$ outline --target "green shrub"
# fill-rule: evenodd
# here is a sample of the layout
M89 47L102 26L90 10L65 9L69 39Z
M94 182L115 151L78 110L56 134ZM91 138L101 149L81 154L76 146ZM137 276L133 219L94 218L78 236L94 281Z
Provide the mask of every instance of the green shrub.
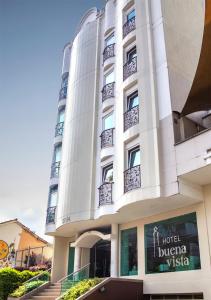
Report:
M25 271L19 272L20 279L22 283L29 280L31 278L39 274L41 272L34 272L27 270L23 270Z
M26 287L23 285L19 286L11 295L12 297L16 297L17 298L23 296L26 292Z
M1 297L3 300L7 299L7 296L12 292L22 283L19 274L19 272L11 268L4 268L0 270L0 274L1 292Z
M37 272L42 275L39 276L39 280L44 281L49 281L50 280L50 276L49 272L45 271Z
M63 295L61 299L66 300L74 300L88 291L93 287L98 284L103 280L99 278L95 278L93 279L86 279L78 283L71 288Z
M16 298L20 297L29 292L42 285L45 281L40 281L41 280L37 281L32 281L24 284L18 287L11 295L11 296Z
M25 271L21 272L11 268L4 268L0 270L0 300L6 300L9 294L10 294L20 286L26 281L40 273L41 272L37 272Z
M31 291L45 283L47 281L39 280L37 281L32 281L25 284L24 285L26 288L26 293L27 293Z

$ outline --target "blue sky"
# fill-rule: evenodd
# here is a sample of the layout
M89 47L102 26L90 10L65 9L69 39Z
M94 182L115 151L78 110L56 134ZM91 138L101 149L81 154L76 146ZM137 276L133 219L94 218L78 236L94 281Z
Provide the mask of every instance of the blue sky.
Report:
M72 39L77 26L81 18L88 8L95 7L103 8L105 0L0 0L0 143L1 147L0 164L0 221L17 218L39 234L43 235L47 202L49 178L53 144L54 128L56 120L58 94L60 86L63 46Z

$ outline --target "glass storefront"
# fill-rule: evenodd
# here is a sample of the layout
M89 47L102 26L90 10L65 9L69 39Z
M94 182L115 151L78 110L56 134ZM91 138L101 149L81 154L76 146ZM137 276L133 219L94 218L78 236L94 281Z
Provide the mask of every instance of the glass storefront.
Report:
M172 272L179 271L195 270L201 268L200 259L196 213L192 213L150 224L145 225L145 268L147 274L154 273Z
M131 229L122 230L121 233L121 264L120 262L121 268L121 276L129 276L136 275L138 274L137 261L137 228L129 228Z

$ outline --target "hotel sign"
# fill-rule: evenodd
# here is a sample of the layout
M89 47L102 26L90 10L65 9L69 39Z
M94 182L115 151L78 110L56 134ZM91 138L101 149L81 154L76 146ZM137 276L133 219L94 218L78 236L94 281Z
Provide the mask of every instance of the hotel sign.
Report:
M201 268L200 261L200 256L198 239L198 235L196 213L192 213L150 224L145 225L145 257L146 273L156 273L180 271L193 270Z

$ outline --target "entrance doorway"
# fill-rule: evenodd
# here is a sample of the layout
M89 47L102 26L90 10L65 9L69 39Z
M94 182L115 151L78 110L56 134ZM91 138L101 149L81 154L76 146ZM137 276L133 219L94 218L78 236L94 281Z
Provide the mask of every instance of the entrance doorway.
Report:
M90 276L91 278L96 277L102 278L103 277L110 277L110 264L111 258L110 260L111 250L111 245L110 241L103 240L99 240L90 250Z

